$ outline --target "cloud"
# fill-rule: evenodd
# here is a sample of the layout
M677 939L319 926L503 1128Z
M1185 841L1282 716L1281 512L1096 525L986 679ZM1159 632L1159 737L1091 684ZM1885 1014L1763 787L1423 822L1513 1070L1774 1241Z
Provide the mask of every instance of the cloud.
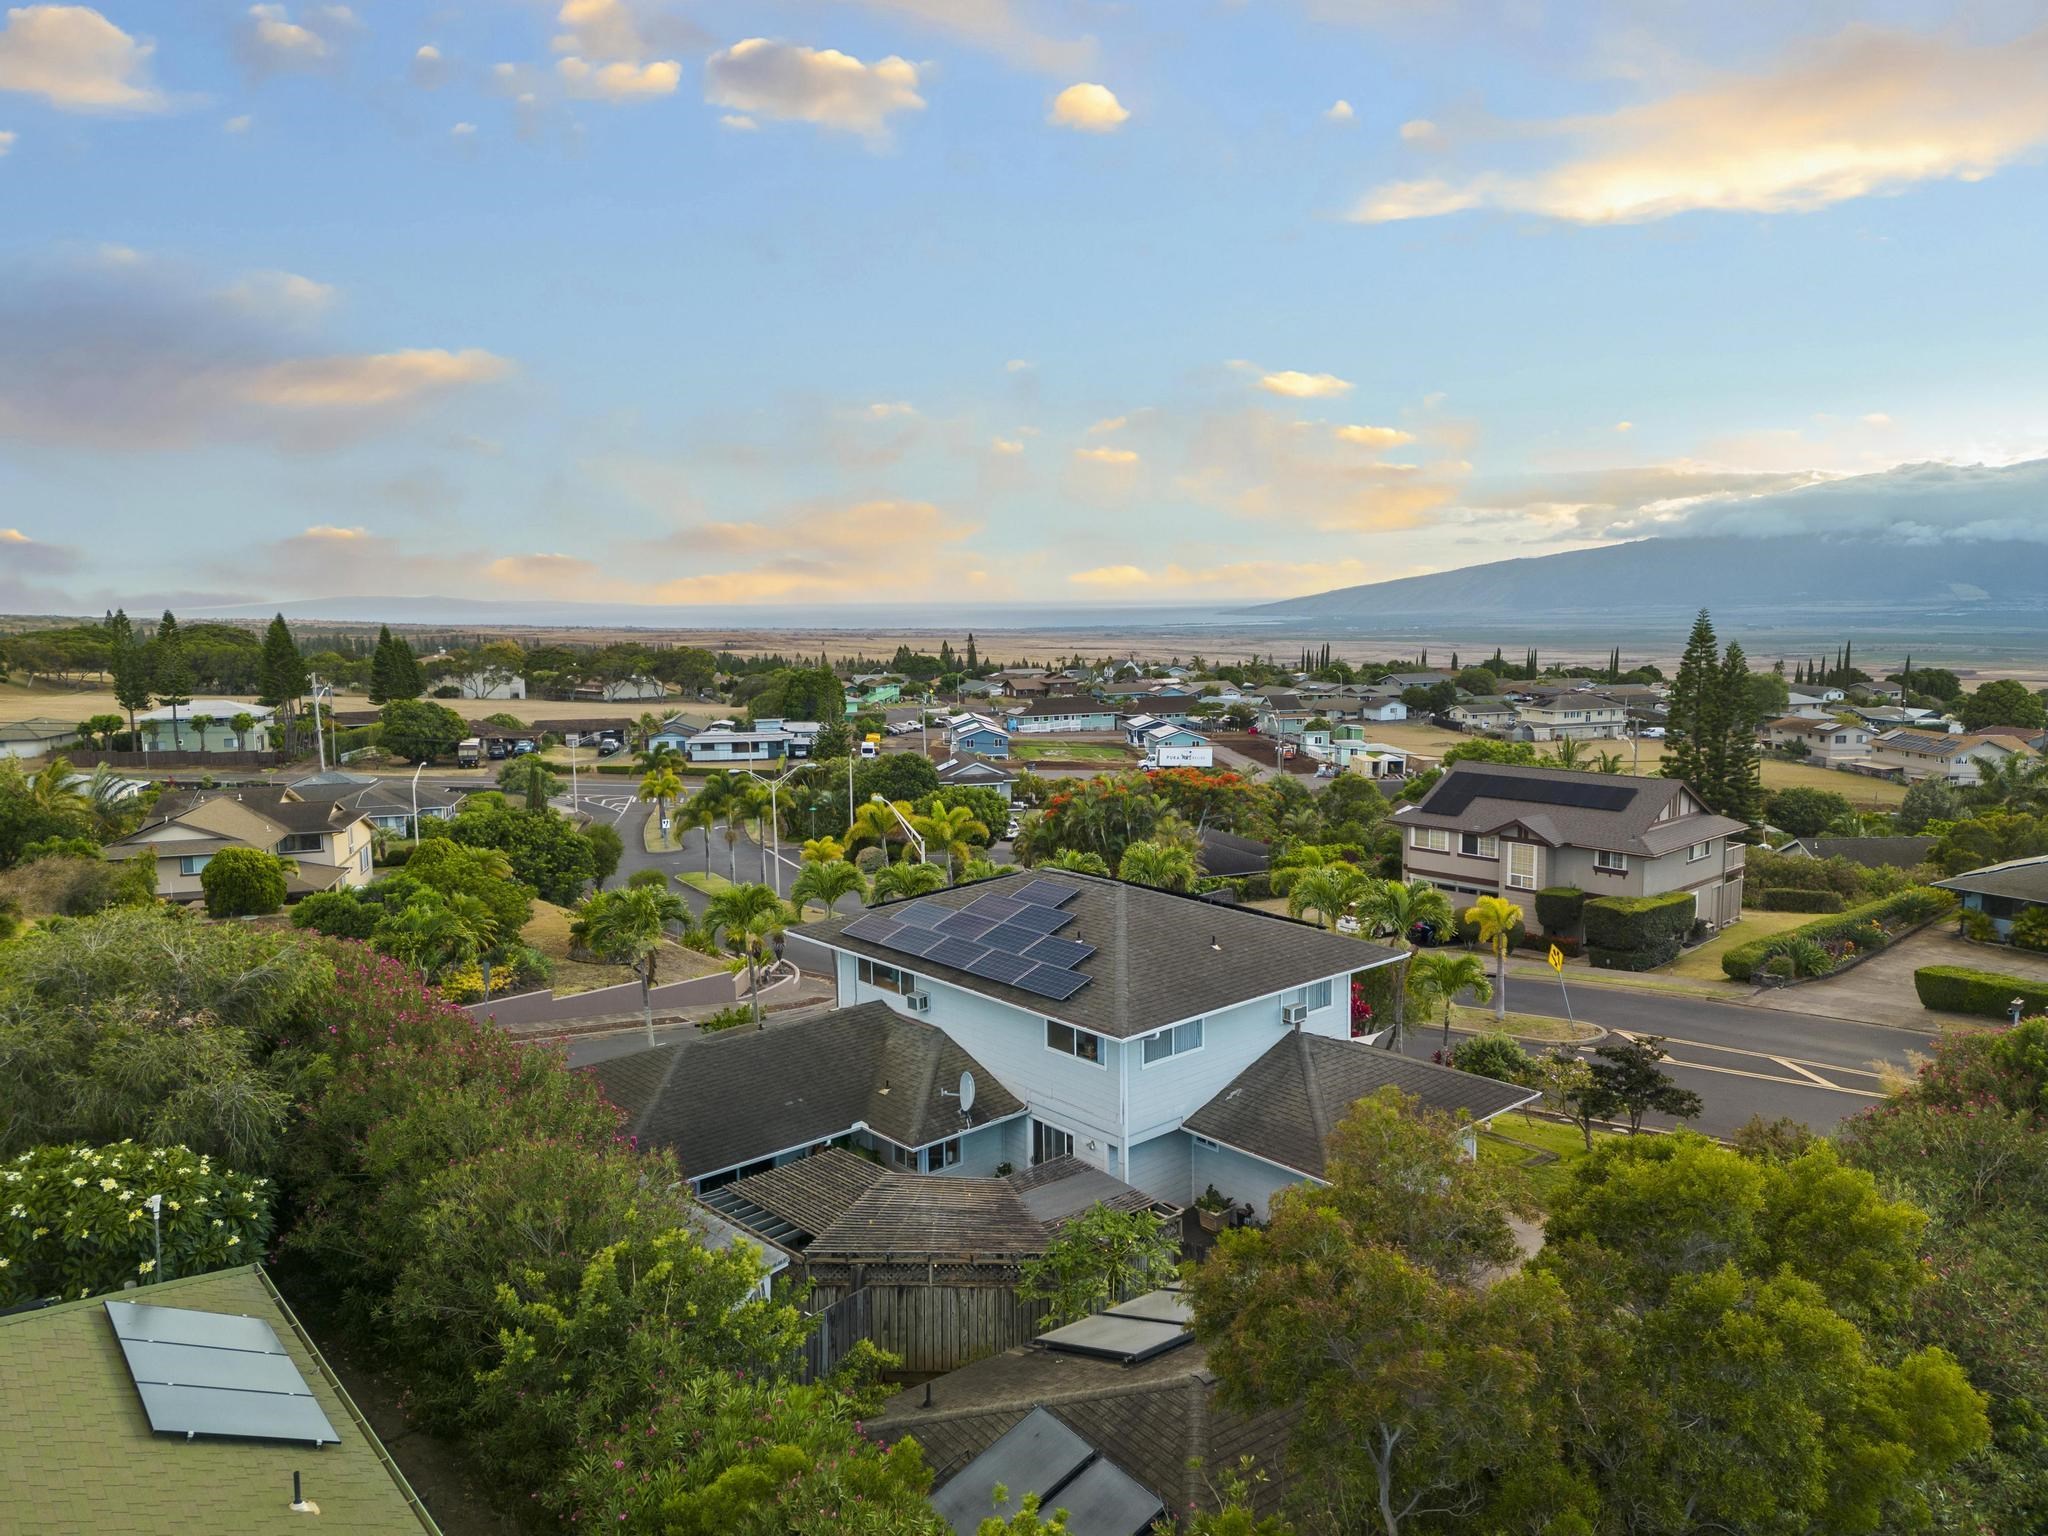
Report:
M1355 121L1356 114L1348 100L1339 98L1322 114L1325 120L1334 124L1347 124Z
M1725 464L1683 460L1667 463L1486 478L1476 481L1459 499L1459 520L1512 525L1547 539L1624 539L1656 534L1684 524L1707 504L1740 501L1815 484L1827 477L1812 468L1777 470L1729 467Z
M557 72L569 94L586 99L601 99L620 102L673 94L680 83L680 65L673 60L653 61L638 65L622 61L601 65L593 65L580 57L570 56L557 61Z
M1634 422L1627 420L1615 422L1613 429L1617 434L1625 434L1634 430Z
M347 36L360 25L353 12L346 5L318 5L304 8L295 22L287 5L261 2L250 7L237 34L237 51L246 69L256 77L325 68L337 61Z
M1484 206L1583 223L1641 222L1693 211L1798 212L1940 179L1981 180L2048 141L2048 27L2010 42L1978 46L1943 36L1856 26L1793 50L1768 72L1711 76L1695 88L1615 111L1530 125L1527 136L1566 145L1562 158L1530 174L1488 170L1459 181L1436 179L1392 183L1365 195L1350 216L1366 223L1441 216Z
M1341 425L1334 429L1334 435L1339 441L1378 450L1411 444L1416 440L1414 434L1397 428L1368 425Z
M1005 361L1005 371L1012 373L1026 372L1032 369L1034 365L1028 360L1016 358Z
M1139 462L1141 456L1135 450L1107 447L1085 447L1072 450L1075 458L1085 461L1114 466L1130 466Z
M1865 425L1881 428L1893 426L1893 420L1889 414L1882 412L1870 412L1860 418Z
M916 417L918 413L915 407L907 402L897 401L895 402L874 402L865 407L859 414L868 420L878 422L897 418Z
M1939 543L2019 540L2048 543L2048 458L2005 465L1926 463L1900 465L1878 473L1825 479L1751 495L1714 498L1679 510L1640 530L1681 537L1693 536L1856 538L1912 547Z
M985 49L1020 67L1047 74L1067 74L1090 67L1095 57L1093 38L1055 39L1034 30L1019 17L1013 0L858 0L870 10L917 21L965 43Z
M1319 422L1304 422L1260 408L1207 415L1187 427L1185 468L1172 485L1181 498L1247 519L1283 524L1292 532L1377 533L1418 528L1433 514L1454 504L1468 465L1441 459L1422 465L1385 463L1359 453ZM1417 424L1417 435L1441 439L1447 429L1440 424Z
M753 132L758 130L758 123L752 118L743 114L724 114L719 119L721 126L731 131L744 132Z
M991 451L999 455L1010 456L1022 455L1025 444L1019 440L997 437L991 441Z
M5 28L0 30L0 92L16 92L38 96L55 109L82 112L145 112L162 110L169 102L150 82L148 66L154 45L137 41L94 9L82 6L32 5L7 10Z
M223 124L223 131L232 134L242 134L247 132L253 123L253 117L247 114L242 114L227 119Z
M959 522L928 501L879 499L842 506L810 507L800 515L772 521L714 521L695 524L664 541L664 547L694 550L709 556L746 556L782 553L797 545L814 554L831 557L863 556L888 548L958 542L974 531L972 525Z
M1150 570L1133 564L1114 564L1073 572L1067 581L1092 593L1135 592L1149 597L1223 592L1247 596L1281 596L1384 579L1394 573L1356 557L1304 562L1232 561L1202 566L1171 563Z
M1129 425L1130 419L1128 414L1097 420L1086 429L1086 435L1094 436L1105 435L1122 430Z
M450 133L451 137L458 139L466 139L475 135L477 131L476 124L462 120L451 126Z
M410 69L410 79L415 86L424 90L433 90L438 88L446 79L446 60L436 44L422 44L416 51Z
M5 156L12 148L18 136L12 131L0 131L0 156Z
M69 546L48 543L34 539L17 529L0 527L0 564L17 574L53 575L66 573L78 568L81 562L80 552Z
M329 293L325 286L291 274L258 272L222 284L172 262L117 248L52 261L0 265L0 440L132 451L256 439L312 448L402 422L437 399L506 375L511 363L481 349L406 348L373 353L330 351L309 343L305 326L316 321Z
M1352 383L1327 373L1311 374L1288 370L1262 374L1258 382L1261 389L1273 394L1296 399L1326 398L1346 394L1354 387Z
M832 130L858 133L876 140L886 135L891 114L924 109L915 65L893 55L869 64L844 53L752 38L711 54L705 65L705 101L759 117L810 122Z
M1400 139L1404 142L1412 144L1423 144L1435 142L1440 136L1440 131L1436 123L1426 119L1412 119L1402 122L1398 131Z
M1079 131L1100 134L1113 132L1129 119L1130 113L1109 89L1099 84L1083 82L1067 87L1054 98L1047 120L1050 124Z

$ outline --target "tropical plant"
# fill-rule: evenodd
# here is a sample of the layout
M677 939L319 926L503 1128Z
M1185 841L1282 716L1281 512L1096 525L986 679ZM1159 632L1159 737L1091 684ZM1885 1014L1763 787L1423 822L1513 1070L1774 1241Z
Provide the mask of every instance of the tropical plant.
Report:
M1340 920L1351 913L1375 882L1351 865L1333 864L1326 867L1301 869L1290 883L1287 893L1288 913L1298 919L1311 910L1325 929L1336 931Z
M986 847L990 834L988 826L966 806L934 803L928 812L912 817L912 824L932 854L942 853L956 865L963 865L973 856L976 849Z
M913 807L906 801L868 800L856 805L846 839L846 847L873 846L886 847L889 843L907 841L903 828L903 821L909 821L913 815Z
M790 898L800 913L807 904L816 902L828 917L842 898L850 894L866 895L868 882L855 865L842 858L806 861L791 887Z
M1354 867L1346 849L1336 845L1323 845L1301 842L1290 842L1283 845L1273 857L1269 886L1276 895L1287 895L1295 881L1310 871L1330 869L1339 865Z
M245 710L239 711L230 718L229 725L234 734L235 749L239 751L248 751L248 738L256 723L256 717L251 713Z
M1469 989L1477 1002L1484 1003L1493 997L1493 988L1481 961L1474 955L1453 950L1441 949L1417 952L1408 961L1407 990L1426 1011L1441 1006L1443 1022L1443 1049L1450 1050L1450 1024L1456 999Z
M708 903L703 921L705 931L746 962L750 997L757 1029L760 1025L758 966L771 940L788 926L789 908L767 885L745 884L719 891Z
M872 905L886 901L928 895L944 887L947 878L938 866L904 861L882 866L875 873L869 887L868 902Z
M594 952L631 967L640 984L644 1025L650 1046L653 1042L651 992L656 983L659 954L670 924L690 924L690 909L683 899L666 889L630 885L623 889L593 894L577 909L581 938Z
M667 827L670 823L670 804L684 793L683 781L671 765L663 762L649 769L641 778L638 788L638 797L644 800L652 800L657 804L659 819L656 827Z
M842 839L828 837L806 839L802 846L801 859L806 863L818 863L845 860L848 846Z
M1560 769L1581 770L1587 766L1587 753L1581 742L1572 738L1565 738L1557 742L1548 764Z
M1362 924L1369 935L1391 938L1396 947L1407 948L1412 930L1418 923L1428 923L1447 930L1453 924L1454 916L1450 902L1443 892L1426 881L1416 879L1404 883L1396 880L1373 881L1362 895L1359 908Z
M1064 849L1039 862L1038 868L1053 869L1093 875L1108 878L1111 873L1108 865L1101 855L1091 851Z
M230 846L212 855L201 870L200 879L209 916L220 918L269 914L283 907L288 888L286 861L267 850L253 847Z
M1152 1210L1120 1211L1099 1203L1064 1224L1043 1255L1022 1264L1017 1294L1024 1299L1050 1302L1050 1324L1071 1323L1126 1299L1138 1285L1171 1279L1179 1247L1178 1235Z
M1516 933L1521 927L1523 916L1522 909L1501 896L1481 896L1465 913L1466 920L1476 924L1478 941L1492 948L1496 960L1495 973L1494 1000L1497 1020L1505 1020L1505 960Z
M1130 842L1125 848L1117 868L1117 877L1124 882L1178 892L1190 892L1200 875L1195 856L1184 847L1147 840Z
M378 950L419 971L422 981L428 983L445 968L468 966L497 941L497 928L492 912L482 899L462 892L448 893L421 887L401 905L388 907L371 932L371 942Z

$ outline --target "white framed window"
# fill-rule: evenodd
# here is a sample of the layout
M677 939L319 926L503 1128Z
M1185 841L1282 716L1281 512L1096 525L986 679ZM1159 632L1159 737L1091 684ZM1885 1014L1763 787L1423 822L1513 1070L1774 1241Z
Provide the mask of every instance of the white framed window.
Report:
M1622 853L1605 850L1596 850L1594 856L1594 868L1601 871L1626 873L1629 866L1628 856Z
M1206 1137L1191 1134L1191 1140L1194 1146L1201 1149L1213 1151L1221 1150L1220 1143Z
M897 969L863 957L859 962L859 980L884 991L902 993L913 989L914 978Z
M1284 1005L1301 1005L1313 1010L1329 1007L1333 994L1332 983L1328 978L1285 993L1281 1000Z
M1538 878L1538 849L1534 843L1517 843L1509 844L1507 883L1511 888L1536 889Z
M1060 1157L1073 1155L1074 1135L1069 1131L1034 1118L1032 1124L1031 1165L1035 1166Z
M1465 856L1489 859L1497 859L1499 854L1499 842L1497 836L1468 833L1461 833L1460 838L1460 853Z
M1142 1047L1142 1065L1147 1067L1174 1057L1201 1050L1204 1043L1203 1020L1194 1019L1145 1038Z
M955 1137L925 1149L925 1172L940 1172L943 1168L957 1165L960 1160L960 1139Z
M201 873L212 857L208 855L182 856L179 861L180 873L185 876L195 876Z
M919 1170L919 1155L915 1150L890 1143L889 1148L890 1161L893 1166L914 1172Z
M1419 850L1438 852L1448 852L1450 846L1448 829L1415 827L1411 831L1411 846Z
M1048 1049L1100 1066L1104 1065L1102 1039L1099 1035L1048 1018L1046 1022L1046 1044Z
M358 859L359 871L366 875L371 873L373 848L367 845L359 850Z
M1697 862L1708 857L1711 850L1711 842L1699 842L1691 845L1688 850L1687 862Z

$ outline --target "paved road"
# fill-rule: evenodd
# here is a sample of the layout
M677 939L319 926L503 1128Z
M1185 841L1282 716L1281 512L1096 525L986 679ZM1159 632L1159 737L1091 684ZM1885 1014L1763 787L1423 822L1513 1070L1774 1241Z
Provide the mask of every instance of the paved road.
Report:
M1573 1015L1618 1033L1666 1036L1670 1072L1678 1082L1700 1094L1706 1108L1694 1125L1710 1134L1727 1135L1757 1113L1768 1119L1786 1116L1823 1131L1883 1097L1878 1065L1906 1066L1909 1053L1928 1053L1934 1034L1813 1015L1796 1015L1681 996L1581 986L1570 994ZM1507 1003L1515 1011L1563 1018L1566 1012L1555 985L1511 975ZM1405 1053L1425 1058L1441 1046L1441 1029L1413 1030Z

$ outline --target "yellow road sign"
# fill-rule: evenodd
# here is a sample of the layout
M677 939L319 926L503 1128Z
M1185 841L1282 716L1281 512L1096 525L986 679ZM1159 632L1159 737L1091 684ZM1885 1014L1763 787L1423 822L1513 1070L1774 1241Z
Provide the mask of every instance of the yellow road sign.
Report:
M1565 958L1560 948L1554 944L1550 948L1548 954L1548 962L1552 969L1561 974Z

